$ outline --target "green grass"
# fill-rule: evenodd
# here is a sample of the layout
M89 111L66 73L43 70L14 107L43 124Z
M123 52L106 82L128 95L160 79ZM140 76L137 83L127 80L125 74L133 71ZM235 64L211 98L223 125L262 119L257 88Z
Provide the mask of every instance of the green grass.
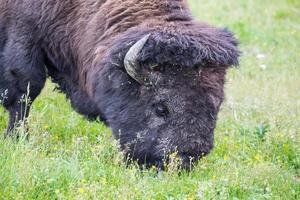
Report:
M111 136L110 130L100 123L88 122L72 110L63 95L52 91L53 85L48 83L43 93L35 102L29 119L30 129L30 139L18 141L0 138L0 199L300 199L300 48L300 1L296 0L238 0L190 0L193 13L199 19L220 26L226 26L235 32L240 40L243 53L240 67L230 70L227 79L226 90L227 98L221 110L215 136L215 147L211 154L201 160L192 172L188 173L171 170L158 174L153 170L139 171L136 166L126 167L118 150L117 143ZM0 108L0 131L4 132L7 121L7 114Z

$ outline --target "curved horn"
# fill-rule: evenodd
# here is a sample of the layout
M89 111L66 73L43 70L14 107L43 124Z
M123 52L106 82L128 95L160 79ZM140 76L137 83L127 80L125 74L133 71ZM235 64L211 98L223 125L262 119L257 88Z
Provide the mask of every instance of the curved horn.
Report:
M142 74L141 75L141 71L139 63L137 61L138 55L143 48L147 41L148 41L150 34L148 34L134 44L129 50L126 55L124 59L124 65L127 72L131 77L141 84L144 82L144 78Z

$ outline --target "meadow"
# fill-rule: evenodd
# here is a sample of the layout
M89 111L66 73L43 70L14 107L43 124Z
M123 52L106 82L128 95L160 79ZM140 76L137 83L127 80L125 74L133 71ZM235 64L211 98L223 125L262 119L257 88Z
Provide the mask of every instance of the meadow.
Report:
M215 134L215 148L209 155L201 160L190 173L173 168L158 174L155 169L140 170L134 165L126 166L116 141L112 138L110 130L101 123L88 121L72 110L64 95L53 91L54 85L48 82L42 93L34 103L29 119L29 139L21 138L18 142L13 139L4 139L3 133L0 137L0 199L151 199L234 199L300 199L300 1L296 0L189 0L193 14L200 20L222 27L227 27L234 32L240 41L240 48L243 53L239 67L233 68L228 73L226 87L226 100L221 109ZM5 132L8 114L0 107L0 134Z

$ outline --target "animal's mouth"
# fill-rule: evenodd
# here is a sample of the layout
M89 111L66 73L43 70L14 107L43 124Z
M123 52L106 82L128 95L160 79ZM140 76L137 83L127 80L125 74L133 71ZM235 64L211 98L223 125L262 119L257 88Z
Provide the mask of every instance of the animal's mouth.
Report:
M154 160L150 162L147 162L146 164L146 168L150 168L154 167L159 170L165 170L165 163L163 159L156 159L158 160Z
M155 158L147 157L149 158L142 161L141 160L138 162L140 166L145 167L149 169L154 167L155 168L159 170L168 170L169 168L181 170L185 170L190 171L193 167L196 160L195 158L186 153L174 154L176 153L172 154L171 154L163 158Z

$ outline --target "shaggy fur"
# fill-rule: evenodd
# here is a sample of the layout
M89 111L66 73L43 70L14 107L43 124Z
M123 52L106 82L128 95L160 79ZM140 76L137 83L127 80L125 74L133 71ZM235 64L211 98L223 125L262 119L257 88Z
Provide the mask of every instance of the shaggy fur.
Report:
M238 64L237 42L229 30L216 28L206 24L196 22L192 17L185 1L181 0L153 0L149 1L133 0L66 0L62 1L48 0L0 0L0 93L7 94L2 103L10 115L8 134L12 130L16 122L27 116L29 110L21 100L23 95L28 93L32 102L38 96L43 87L47 76L50 76L53 82L57 83L59 89L66 94L74 108L80 113L90 118L100 118L110 126L125 153L140 163L155 164L160 165L168 153L177 152L183 162L183 166L188 166L191 158L195 160L209 152L213 146L213 133L220 105L224 98L223 89L226 70L229 66ZM140 84L127 74L123 64L124 58L130 47L148 33L150 37L138 58L144 75L148 77L144 84Z

